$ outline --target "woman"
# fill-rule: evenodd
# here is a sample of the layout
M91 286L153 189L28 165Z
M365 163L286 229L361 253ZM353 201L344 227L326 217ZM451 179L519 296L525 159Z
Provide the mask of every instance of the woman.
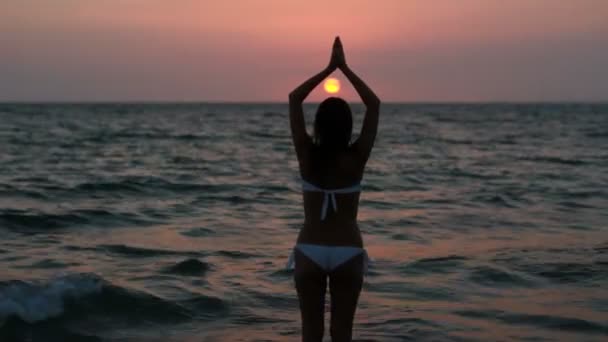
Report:
M367 257L356 221L360 191L360 184L365 166L373 146L377 131L380 101L374 93L347 65L339 36L334 42L330 63L325 69L302 84L289 94L290 125L303 183L303 199L305 220L292 254L290 264L295 263L294 275L300 306L302 321L302 341L322 341L324 330L324 302L328 278L331 300L331 322L330 333L333 341L351 341L353 320L367 262ZM319 105L314 124L314 139L307 134L305 124L302 103L312 90L336 69L340 69L356 90L367 108L360 135L351 145L352 123L351 109L343 99L332 97L325 100Z

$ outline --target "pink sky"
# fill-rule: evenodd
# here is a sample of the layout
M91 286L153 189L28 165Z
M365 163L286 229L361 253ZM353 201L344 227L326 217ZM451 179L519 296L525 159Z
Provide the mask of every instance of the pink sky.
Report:
M1 0L0 5L0 101L285 101L290 90L326 65L334 35L342 36L348 62L385 101L608 101L608 1L602 0L444 0L379 0L309 1L263 0L221 1L167 0ZM338 73L343 85L340 95L352 101L357 96ZM311 97L312 102L326 95L320 87Z

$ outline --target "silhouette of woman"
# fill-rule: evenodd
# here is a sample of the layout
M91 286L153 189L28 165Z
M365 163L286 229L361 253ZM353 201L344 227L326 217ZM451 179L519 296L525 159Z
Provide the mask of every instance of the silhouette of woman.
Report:
M336 36L329 65L319 73L303 83L289 94L290 126L302 180L305 222L299 233L289 264L295 266L294 277L300 305L302 324L302 341L322 341L324 332L324 316L325 296L328 278L331 301L331 321L330 334L333 341L351 341L353 321L367 263L367 256L356 220L360 193L360 182L375 139L378 125L380 101L370 88L347 66L341 40ZM314 134L312 138L306 132L302 103L312 90L336 69L340 69L357 91L366 107L366 111L359 137L351 145L352 119L350 107L343 99L334 97L327 98L319 106L314 121Z

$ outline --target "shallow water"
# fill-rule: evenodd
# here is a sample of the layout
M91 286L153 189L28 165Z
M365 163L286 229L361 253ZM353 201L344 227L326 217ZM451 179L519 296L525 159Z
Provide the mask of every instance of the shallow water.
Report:
M4 105L0 110L0 341L299 341L299 313L291 274L283 268L302 220L297 166L290 140L285 104L188 104ZM409 105L385 104L382 108L379 136L365 175L359 218L367 250L374 261L364 284L354 328L356 341L430 340L435 341L603 341L608 337L608 105L592 104L481 104ZM356 129L360 127L362 107L354 106ZM307 121L311 123L314 105L307 108Z

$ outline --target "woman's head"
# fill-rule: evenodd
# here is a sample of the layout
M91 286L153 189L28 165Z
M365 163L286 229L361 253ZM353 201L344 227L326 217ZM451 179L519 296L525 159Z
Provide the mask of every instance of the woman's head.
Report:
M334 151L343 150L349 146L352 133L352 117L351 110L347 102L340 98L336 97L329 97L320 103L315 117L314 126L314 139L316 144L324 149Z

